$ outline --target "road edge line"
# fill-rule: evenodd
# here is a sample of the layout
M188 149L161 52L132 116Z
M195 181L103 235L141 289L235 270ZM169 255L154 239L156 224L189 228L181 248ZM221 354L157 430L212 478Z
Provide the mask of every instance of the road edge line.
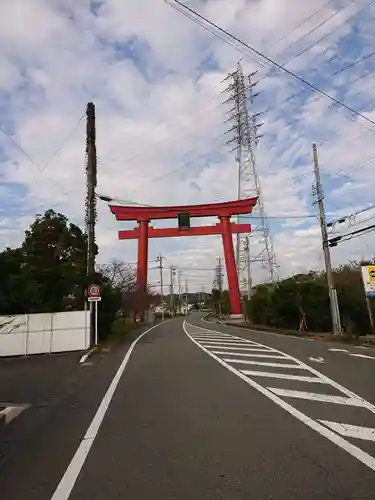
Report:
M265 396L277 405L282 408L297 419L326 438L340 448L374 471L375 471L375 458L370 455L341 437L315 420L309 417L270 391L228 364L196 341L187 330L186 326L187 322L183 321L183 329L188 338L202 350L224 367Z
M119 383L134 349L139 341L148 333L155 328L165 323L158 323L139 335L133 342L127 351L102 400L88 428L75 453L53 494L50 500L68 500L92 446Z

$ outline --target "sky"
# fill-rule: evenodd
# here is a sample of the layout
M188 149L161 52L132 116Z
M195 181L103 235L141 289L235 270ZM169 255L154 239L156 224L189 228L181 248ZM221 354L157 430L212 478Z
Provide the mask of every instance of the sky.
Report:
M280 277L323 268L320 232L313 192L312 142L317 144L328 221L372 206L375 202L371 187L375 177L375 126L370 122L375 120L375 0L317 0L308 3L297 0L191 0L185 3L279 64L371 120L352 113L245 48L213 35L161 0L18 0L0 3L0 248L19 246L35 216L50 208L62 213L84 230L85 166L85 110L88 101L96 104L98 171L98 193L134 203L156 205L206 203L237 199L238 167L229 129L230 104L226 103L227 75L235 70L240 60L245 74L255 71L257 97L248 112L261 114L261 138L255 152L257 168ZM150 285L158 287L159 273L155 259L161 253L165 258L164 283L168 283L170 265L179 267L182 287L192 291L211 290L217 256L224 256L220 236L194 238L150 240ZM134 264L137 256L137 241L118 241L118 230L136 225L116 223L105 202L98 201L98 263L106 263L116 258ZM375 232L342 243L331 250L334 265L374 256ZM254 284L269 280L268 268L256 257L262 249L260 233L254 232L250 240ZM375 208L332 228L335 236L374 223ZM215 223L215 219L199 220L193 224ZM259 207L254 212L253 227L257 226ZM161 224L175 227L176 220Z

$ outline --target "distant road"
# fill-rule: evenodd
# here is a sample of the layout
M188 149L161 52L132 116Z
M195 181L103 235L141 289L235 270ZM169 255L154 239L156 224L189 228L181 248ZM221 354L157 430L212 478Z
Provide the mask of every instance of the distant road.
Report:
M194 314L186 320L173 319L145 334L135 345L127 344L79 369L74 383L41 428L34 427L17 451L0 466L1 497L8 500L83 500L215 500L292 499L315 500L342 499L369 500L375 497L375 391L374 374L375 362L370 351L344 347L347 351L331 351L338 346L204 323ZM21 417L25 423L30 408ZM350 356L358 353L369 357Z

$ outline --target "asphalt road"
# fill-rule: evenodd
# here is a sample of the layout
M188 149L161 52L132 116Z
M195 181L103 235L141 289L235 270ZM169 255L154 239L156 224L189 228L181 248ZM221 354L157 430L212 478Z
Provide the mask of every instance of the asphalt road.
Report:
M186 325L179 318L158 326L144 336L129 351L129 343L84 367L73 368L72 381L65 384L63 391L65 395L53 402L51 411L39 426L35 423L16 451L0 464L0 497L9 500L119 499L124 500L247 500L251 499L356 500L373 499L375 488L375 439L371 429L375 427L375 409L372 389L375 359L353 357L346 352L329 351L330 347L319 343L286 338L203 323L196 317L189 317ZM25 427L32 416L32 407L12 423L15 437L22 422ZM310 361L308 357L325 357L325 363Z

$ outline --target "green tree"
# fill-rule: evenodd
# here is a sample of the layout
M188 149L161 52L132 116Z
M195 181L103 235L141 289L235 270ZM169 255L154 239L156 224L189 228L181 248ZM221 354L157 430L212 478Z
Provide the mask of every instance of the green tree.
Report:
M298 330L301 316L305 316L309 330L319 332L330 332L332 328L330 306L326 276L324 272L311 272L307 274L300 274L284 280L275 285L260 285L255 287L251 300L247 304L248 315L254 325L265 325L289 329ZM334 275L337 291L341 318L344 332L351 335L363 335L369 333L370 329L360 269L360 262L350 262L334 271Z
M86 285L86 237L76 225L69 223L66 217L49 209L42 217L38 217L25 234L25 239L20 248L16 250L7 250L1 254L1 258L6 262L7 275L1 288L7 295L6 301L7 313L22 312L27 313L59 311L82 308L83 304Z

